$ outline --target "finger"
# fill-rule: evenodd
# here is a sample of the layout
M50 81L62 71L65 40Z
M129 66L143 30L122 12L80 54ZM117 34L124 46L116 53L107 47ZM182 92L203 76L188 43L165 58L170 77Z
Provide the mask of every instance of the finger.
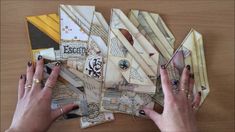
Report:
M19 100L23 97L25 88L24 89L25 83L26 79L25 81L26 77L26 75L21 75L19 80L18 91L18 100Z
M187 95L189 88L189 77L190 69L190 65L187 65L184 69L182 75L181 74L180 86L179 84L180 88L180 92L178 93L182 93L185 94L186 93Z
M171 87L170 82L167 71L165 68L166 67L162 67L161 69L160 67L160 71L161 79L162 87L165 99L165 100L169 100L172 96L173 98L173 95Z
M60 62L57 62L53 68L53 69L48 78L45 84L44 90L46 90L44 91L50 90L54 87L55 87L57 80L58 77L60 72Z
M188 75L190 76L189 79L189 91L188 98L190 104L193 100L193 95L194 81L194 75L192 74Z
M52 116L52 120L55 120L61 116L67 113L68 113L73 110L79 109L79 106L76 104L69 104L65 105L56 109L52 111L52 115L50 116Z
M25 90L25 94L23 95L25 95L31 90L33 78L34 71L34 67L31 61L30 60L27 64L27 70L26 77Z
M160 120L160 117L161 115L153 110L148 108L145 108L143 109L145 114L152 120L154 121L156 125L158 125Z
M196 112L200 104L201 100L201 92L198 92L195 96L194 100L192 104L192 107Z
M40 90L41 88L41 82L40 81L42 80L43 78L43 69L44 63L43 59L41 55L40 56L39 54L38 59L36 63L36 67L35 72L33 78L34 80L33 81L33 85L32 90ZM36 82L34 81L39 81L40 82Z

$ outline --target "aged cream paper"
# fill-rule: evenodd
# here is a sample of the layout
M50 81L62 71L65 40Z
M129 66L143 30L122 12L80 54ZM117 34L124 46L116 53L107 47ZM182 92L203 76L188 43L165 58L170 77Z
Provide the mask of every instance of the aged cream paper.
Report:
M139 110L143 109L144 108L148 108L153 109L154 105L154 101L153 103L152 98L150 95L142 93L138 93L131 91L124 90L120 91L121 90L114 89L110 88L112 89L104 89L103 93L102 91L101 109L103 111L111 111L120 113L124 113L137 116L143 116L139 114Z
M130 20L139 30L154 47L162 54L165 59L169 61L174 51L174 43L175 39L173 35L167 27L163 20L162 19L158 14L145 11L133 10L131 10L129 14L129 18Z
M158 70L159 54L155 49L148 41L129 20L125 15L120 9L112 9L110 28L109 35L108 55L108 59L106 67L105 84L105 88L115 88L129 90L137 92L146 93L152 94L155 93L156 87L154 84L155 82ZM110 73L111 70L115 75Z

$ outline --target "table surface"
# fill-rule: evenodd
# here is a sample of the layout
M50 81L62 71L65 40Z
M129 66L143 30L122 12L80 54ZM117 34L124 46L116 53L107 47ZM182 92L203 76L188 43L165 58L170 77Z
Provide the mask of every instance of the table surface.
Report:
M120 8L126 13L131 9L139 9L151 11L160 14L176 38L176 46L179 45L191 28L193 28L202 33L203 37L210 88L210 92L204 103L197 114L197 122L200 131L234 131L234 0L226 0L222 1L218 0L208 0L200 1L196 0L182 1L178 0L174 1L127 1L98 0L94 1L90 0L74 1L43 1L17 0L9 0L7 1L1 1L1 131L2 131L9 127L12 118L16 103L17 95L17 85L20 74L25 73L27 62L30 58L25 22L25 16L53 13L57 13L59 4L88 5L96 5L96 10L102 12L106 19L109 20L111 8ZM134 118L130 116L121 114L115 114L116 120L110 123L107 123L79 131L145 131L148 132L158 130L154 123L146 119ZM74 131L78 132L80 128L78 119L64 121L54 123L50 129L51 132Z

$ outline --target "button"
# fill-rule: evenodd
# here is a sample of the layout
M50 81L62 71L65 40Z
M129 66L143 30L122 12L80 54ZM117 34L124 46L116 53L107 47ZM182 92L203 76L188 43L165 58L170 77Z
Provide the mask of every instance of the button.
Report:
M130 66L130 64L128 60L123 59L119 61L119 68L123 70L125 70L129 68Z

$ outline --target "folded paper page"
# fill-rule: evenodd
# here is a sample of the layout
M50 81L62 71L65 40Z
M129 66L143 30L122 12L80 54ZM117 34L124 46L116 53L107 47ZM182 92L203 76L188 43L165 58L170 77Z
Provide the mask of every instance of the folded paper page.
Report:
M142 93L136 93L131 91L127 91L125 90L121 91L114 89L105 89L102 94L101 106L101 110L104 111L111 111L116 112L129 114L137 116L141 116L138 111L144 108L148 108L153 109L154 105L154 101L153 103L152 98L150 95Z
M106 64L105 60L107 56L107 52L108 50L107 46L108 40L108 31L109 27L107 23L101 13L94 11L93 7L87 6L79 6L61 5L60 17L63 17L63 23L61 23L61 27L70 28L65 26L70 22L74 24L74 27L69 27L72 29L76 28L78 30L75 32L70 32L70 30L62 30L62 34L66 34L61 36L61 40L63 47L61 45L61 50L62 56L68 48L73 46L75 47L70 49L83 49L80 53L76 54L64 55L68 57L66 57L66 61L69 71L74 74L81 79L84 85L84 90L86 97L88 105L88 115L80 118L80 122L81 128L85 128L89 127L114 120L114 115L110 112L100 112L101 89L103 84L104 73L104 68ZM73 37L72 36L81 34L79 35L81 36Z
M112 9L111 20L110 24L108 52L108 59L106 67L105 84L105 88L114 88L130 90L137 92L140 92L154 94L156 87L154 84L156 80L156 76L158 71L159 54L147 40L140 34L138 30L128 19L123 12L119 9ZM109 74L109 71L112 71L116 74Z
M60 15L60 26L61 42L61 46L60 48L61 52L61 56L64 58L74 57L75 58L78 56L86 56L87 44L89 40L89 34L91 29L91 25L95 10L94 6L76 6L64 5L60 5L59 11Z
M202 35L198 32L193 29L188 33L182 44L181 50L183 51L184 55L184 61L185 65L189 65L193 68L191 68L191 73L195 74L194 75L195 84L193 93L201 92L201 99L200 106L204 101L209 92L209 84L207 74L206 64L205 59L205 55L204 51Z
M183 70L186 65L190 65L191 66L190 71L190 73L194 75L194 80L195 80L194 84L193 93L192 95L194 95L199 92L201 92L201 99L200 106L204 101L209 92L209 85L207 75L206 65L204 51L203 46L202 35L198 32L193 29L188 33L188 34L182 43L176 51L175 55L171 57L173 57L172 62L171 61L167 68L170 79L172 83L172 87L176 89L174 90L180 90L176 88L178 87L180 77L179 75L181 75ZM163 105L163 96L161 84L161 81L159 80L155 96L154 97L155 101ZM174 70L172 70L172 67L174 67ZM178 76L171 76L173 75L177 75ZM194 99L194 96L191 98Z
M80 118L80 122L81 128L85 128L90 127L96 125L114 120L114 116L113 113L109 112L101 112L99 106L100 106L101 96L101 92L102 84L101 82L94 79L72 68L69 68L70 71L75 74L81 79L83 80L84 84L84 88L88 105L88 116L85 116Z
M174 43L175 39L174 37L161 18L158 14L148 12L144 11L135 10L131 10L129 14L129 18L130 20L149 41L163 56L165 59L169 60L171 57L174 51Z

